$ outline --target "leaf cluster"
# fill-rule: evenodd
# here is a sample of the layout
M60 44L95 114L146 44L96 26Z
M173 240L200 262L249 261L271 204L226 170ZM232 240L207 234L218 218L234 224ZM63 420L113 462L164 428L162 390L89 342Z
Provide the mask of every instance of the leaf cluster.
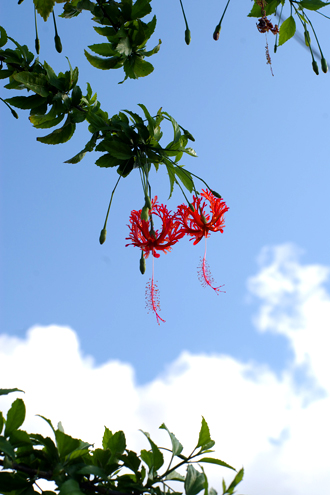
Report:
M105 426L101 448L95 448L89 443L72 437L65 433L61 422L56 429L50 420L41 416L51 427L52 437L45 437L36 433L30 434L21 428L25 418L25 405L22 399L18 398L12 404L5 419L0 412L0 492L4 495L32 495L37 493L37 483L40 478L55 482L56 487L55 491L43 491L44 495L81 495L86 494L117 495L136 495L140 494L161 495L165 494L182 495L196 495L203 491L205 495L217 495L216 491L208 486L208 479L202 465L210 463L234 470L234 468L221 460L209 456L215 443L211 438L208 425L203 417L196 446L189 456L183 455L183 446L172 432L163 424L159 427L168 433L171 444L170 448L158 447L147 432L142 432L147 438L150 448L141 450L140 454L127 449L124 431L113 432ZM222 495L234 493L236 487L243 477L242 468L228 487L223 480L222 487ZM18 389L0 389L0 396L19 391ZM182 488L178 491L172 487L173 480L180 483ZM183 473L178 470L185 468Z

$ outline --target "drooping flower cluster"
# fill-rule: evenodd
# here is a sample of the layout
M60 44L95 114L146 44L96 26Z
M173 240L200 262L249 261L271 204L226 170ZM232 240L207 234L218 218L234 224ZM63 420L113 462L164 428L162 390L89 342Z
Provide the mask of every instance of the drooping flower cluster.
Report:
M221 197L217 197L209 190L202 190L200 197L193 196L193 203L188 206L184 204L179 205L175 213L171 213L166 206L157 202L157 196L151 201L151 207L145 220L143 210L133 210L130 216L129 235L126 239L130 241L126 246L133 245L141 249L140 269L143 274L145 260L151 252L153 259L152 277L146 288L146 306L155 313L158 322L163 320L158 313L160 309L158 288L154 280L154 258L159 258L161 252L167 253L183 236L188 235L195 245L205 238L205 251L199 268L199 278L204 286L209 285L216 293L220 291L220 287L214 287L209 267L206 261L206 240L212 232L223 232L224 225L224 215L229 209ZM162 224L159 230L154 230L154 217L158 217ZM206 211L208 201L209 212Z

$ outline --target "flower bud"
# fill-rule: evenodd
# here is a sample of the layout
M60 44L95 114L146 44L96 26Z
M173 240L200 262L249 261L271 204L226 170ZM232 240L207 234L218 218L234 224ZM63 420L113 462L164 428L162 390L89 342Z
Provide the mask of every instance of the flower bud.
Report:
M317 62L314 60L313 59L312 66L314 71L316 75L319 75L319 70Z
M192 212L195 212L195 208L194 208L193 204L189 203L189 207Z
M143 250L141 253L140 264L140 270L141 274L144 274L146 270L146 262L143 254Z
M211 190L211 193L217 198L221 199L223 197L221 195L214 190Z
M150 198L147 194L145 197L145 206L148 207L149 210L153 209L152 208L152 206Z
M202 214L201 213L201 218L204 224L206 225L207 223L207 221L204 215Z
M141 213L141 220L143 220L147 222L149 221L149 209L146 205L142 208Z
M187 45L189 45L191 40L191 33L188 27L185 31L185 41Z
M328 65L326 60L322 55L321 62L321 67L323 72L326 73L327 73L328 69Z
M274 53L278 52L277 51L277 46L278 46L275 42L274 49Z
M107 232L105 228L104 227L101 231L99 239L99 241L101 245L105 242L106 238L106 236Z
M61 53L62 51L62 45L61 40L58 34L56 34L54 38L55 42L55 47L58 53Z
M40 44L38 36L35 40L35 49L37 54L39 55L40 51Z
M195 141L195 139L192 135L188 130L184 129L184 135L189 139L192 141Z
M217 27L216 25L216 28L213 34L213 38L215 41L219 40L220 35L221 27L219 24Z

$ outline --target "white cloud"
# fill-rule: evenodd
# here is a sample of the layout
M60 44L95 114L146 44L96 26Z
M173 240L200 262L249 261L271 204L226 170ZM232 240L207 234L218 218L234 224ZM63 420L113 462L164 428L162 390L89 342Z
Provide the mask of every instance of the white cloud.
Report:
M28 411L28 429L49 434L48 425L32 415L39 413L51 419L56 424L60 419L68 433L88 441L100 443L105 425L114 430L123 429L127 435L129 447L135 449L145 444L138 428L149 431L156 441L165 442L165 432L157 429L163 421L187 448L192 448L197 438L202 414L207 420L216 443L218 457L238 468L245 465L246 479L239 492L248 495L305 495L325 491L325 487L330 485L330 464L328 450L330 439L329 360L327 356L329 347L330 297L322 285L329 273L329 269L318 265L303 266L298 262L297 250L293 246L287 245L264 250L259 273L248 281L249 291L262 300L256 323L258 330L280 333L286 336L294 352L294 359L279 378L268 368L252 362L243 363L227 355L193 355L185 351L161 375L146 385L138 386L134 379L134 370L129 364L111 361L101 366L94 365L93 358L82 356L77 336L72 329L56 326L31 328L24 340L0 335L0 361L2 369L10 370L2 384L3 387L19 387L26 391L25 398ZM295 370L302 365L310 379L304 387L296 387ZM212 485L220 489L221 476L232 477L231 473L210 468ZM2 399L8 408L11 397Z

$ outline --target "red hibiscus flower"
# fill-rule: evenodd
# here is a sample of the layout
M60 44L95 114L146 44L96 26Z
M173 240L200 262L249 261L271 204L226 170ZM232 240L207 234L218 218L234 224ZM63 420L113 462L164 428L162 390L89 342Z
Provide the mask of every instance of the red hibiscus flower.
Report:
M207 285L217 292L219 292L222 286L216 287L213 286L213 279L211 275L209 267L206 261L206 240L210 235L211 232L219 232L223 233L223 229L225 225L224 220L224 215L229 209L225 202L220 198L215 197L210 190L202 190L200 197L193 197L193 201L192 205L194 211L189 207L183 204L178 207L177 215L183 232L191 237L190 241L194 239L194 245L200 242L203 237L205 237L205 250L203 259L201 261L199 277L203 285ZM208 200L209 212L206 212L207 203L204 199Z
M132 245L141 248L144 258L147 258L151 252L154 258L158 258L161 251L165 253L169 252L174 244L185 235L176 215L171 213L166 206L157 204L157 195L152 201L152 207L149 213L149 221L141 220L141 214L142 210L137 211L133 210L130 216L130 223L129 227L130 231L129 237L125 239L132 241L125 246ZM152 277L146 288L146 306L154 312L156 316L158 325L160 320L164 322L158 313L160 309L158 288L154 281L154 264L153 262L152 273ZM162 225L160 230L154 230L154 218L159 217Z

